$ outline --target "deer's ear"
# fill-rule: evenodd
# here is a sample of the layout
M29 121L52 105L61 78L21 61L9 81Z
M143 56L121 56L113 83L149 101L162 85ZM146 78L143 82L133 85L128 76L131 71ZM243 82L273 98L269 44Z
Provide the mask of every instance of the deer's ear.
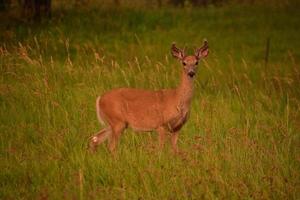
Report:
M199 59L207 56L209 52L208 43L205 39L204 42L203 46L197 49L196 48L195 55L198 59Z
M171 52L172 56L180 60L181 60L183 59L185 55L184 56L184 51L176 47L175 43L173 43L171 47Z

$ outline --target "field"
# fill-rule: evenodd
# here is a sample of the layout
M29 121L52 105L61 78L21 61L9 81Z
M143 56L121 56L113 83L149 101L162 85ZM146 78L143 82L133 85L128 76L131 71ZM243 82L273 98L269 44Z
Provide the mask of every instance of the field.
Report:
M38 25L5 20L1 22L0 45L0 199L300 199L300 23L299 6L287 5L276 6L256 5L226 5L221 7L191 8L129 8L91 7L79 9L55 9L51 20ZM95 106L96 97L113 88L128 87L155 89L176 87L179 81L181 64L170 56L170 46L174 40L179 47L187 46L189 53L201 45L204 38L209 41L210 55L201 62L196 82L195 91L189 120L180 132L179 143L180 154L173 155L169 143L160 152L156 133L134 133L131 129L123 133L114 158L108 151L106 145L102 145L96 154L91 154L86 150L88 138L102 127L96 119Z

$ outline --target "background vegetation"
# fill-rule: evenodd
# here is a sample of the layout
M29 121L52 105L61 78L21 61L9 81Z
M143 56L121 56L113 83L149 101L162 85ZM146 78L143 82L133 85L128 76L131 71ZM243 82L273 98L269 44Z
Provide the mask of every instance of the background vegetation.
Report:
M177 8L164 3L159 7L148 4L122 4L118 6L90 1L84 5L64 4L52 1L52 17L36 23L20 17L18 10L12 9L1 13L0 54L0 199L299 199L300 125L300 16L298 3L286 1L279 4L252 3L226 4L221 5L209 4L205 7L193 7L189 3ZM115 159L110 154L104 144L95 155L86 151L87 139L101 128L96 118L95 101L97 96L110 89L123 86L153 89L176 87L182 66L170 56L170 44L175 40L180 47L187 45L191 54L194 48L201 45L203 38L207 38L210 46L210 55L200 65L190 119L181 132L179 146L181 153L175 156L171 153L169 144L163 151L157 151L157 135L153 133L134 133L129 129L123 134Z

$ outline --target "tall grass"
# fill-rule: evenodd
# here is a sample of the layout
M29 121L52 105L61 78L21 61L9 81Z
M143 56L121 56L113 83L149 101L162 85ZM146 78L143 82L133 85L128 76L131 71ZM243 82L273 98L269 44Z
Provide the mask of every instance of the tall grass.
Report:
M191 8L181 10L165 8L161 10L113 9L98 9L58 11L50 22L36 26L22 24L8 25L1 32L0 61L0 170L0 199L299 199L299 179L300 83L299 53L300 49L300 19L297 7L272 8L261 6L229 6L220 8L209 7L205 9ZM170 152L169 144L162 152L157 150L157 137L155 133L135 133L128 129L122 136L116 156L112 157L105 146L101 146L96 154L88 154L86 150L87 138L102 127L97 123L94 105L96 97L109 89L126 86L153 89L174 87L178 84L181 67L169 54L170 44L175 40L179 46L187 45L191 49L202 44L202 38L207 38L211 49L209 57L200 64L190 119L181 132L179 146L181 153L175 156ZM271 40L269 61L266 66L264 59L267 37Z

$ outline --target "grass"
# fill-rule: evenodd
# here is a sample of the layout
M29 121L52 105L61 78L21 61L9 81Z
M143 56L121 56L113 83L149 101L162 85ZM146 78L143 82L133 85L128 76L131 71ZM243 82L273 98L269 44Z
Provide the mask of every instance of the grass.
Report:
M0 199L300 199L299 139L300 125L300 53L300 19L298 7L288 6L281 7L251 6L225 6L220 7L173 9L169 8L145 10L131 9L92 8L73 10L56 10L51 22L34 25L1 21L0 46L0 181ZM193 48L201 45L203 37L208 39L211 49L209 57L200 64L190 119L182 129L179 144L182 154L175 156L171 153L169 143L162 152L157 150L157 135L153 133L134 133L129 129L122 135L115 159L110 154L104 144L95 155L87 154L86 147L88 138L101 128L97 120L94 106L96 97L104 92L113 88L126 86L153 89L175 87L179 80L181 66L170 55L170 44L175 40L179 46L188 45L190 54ZM265 63L266 40L270 37L270 48L269 63Z

